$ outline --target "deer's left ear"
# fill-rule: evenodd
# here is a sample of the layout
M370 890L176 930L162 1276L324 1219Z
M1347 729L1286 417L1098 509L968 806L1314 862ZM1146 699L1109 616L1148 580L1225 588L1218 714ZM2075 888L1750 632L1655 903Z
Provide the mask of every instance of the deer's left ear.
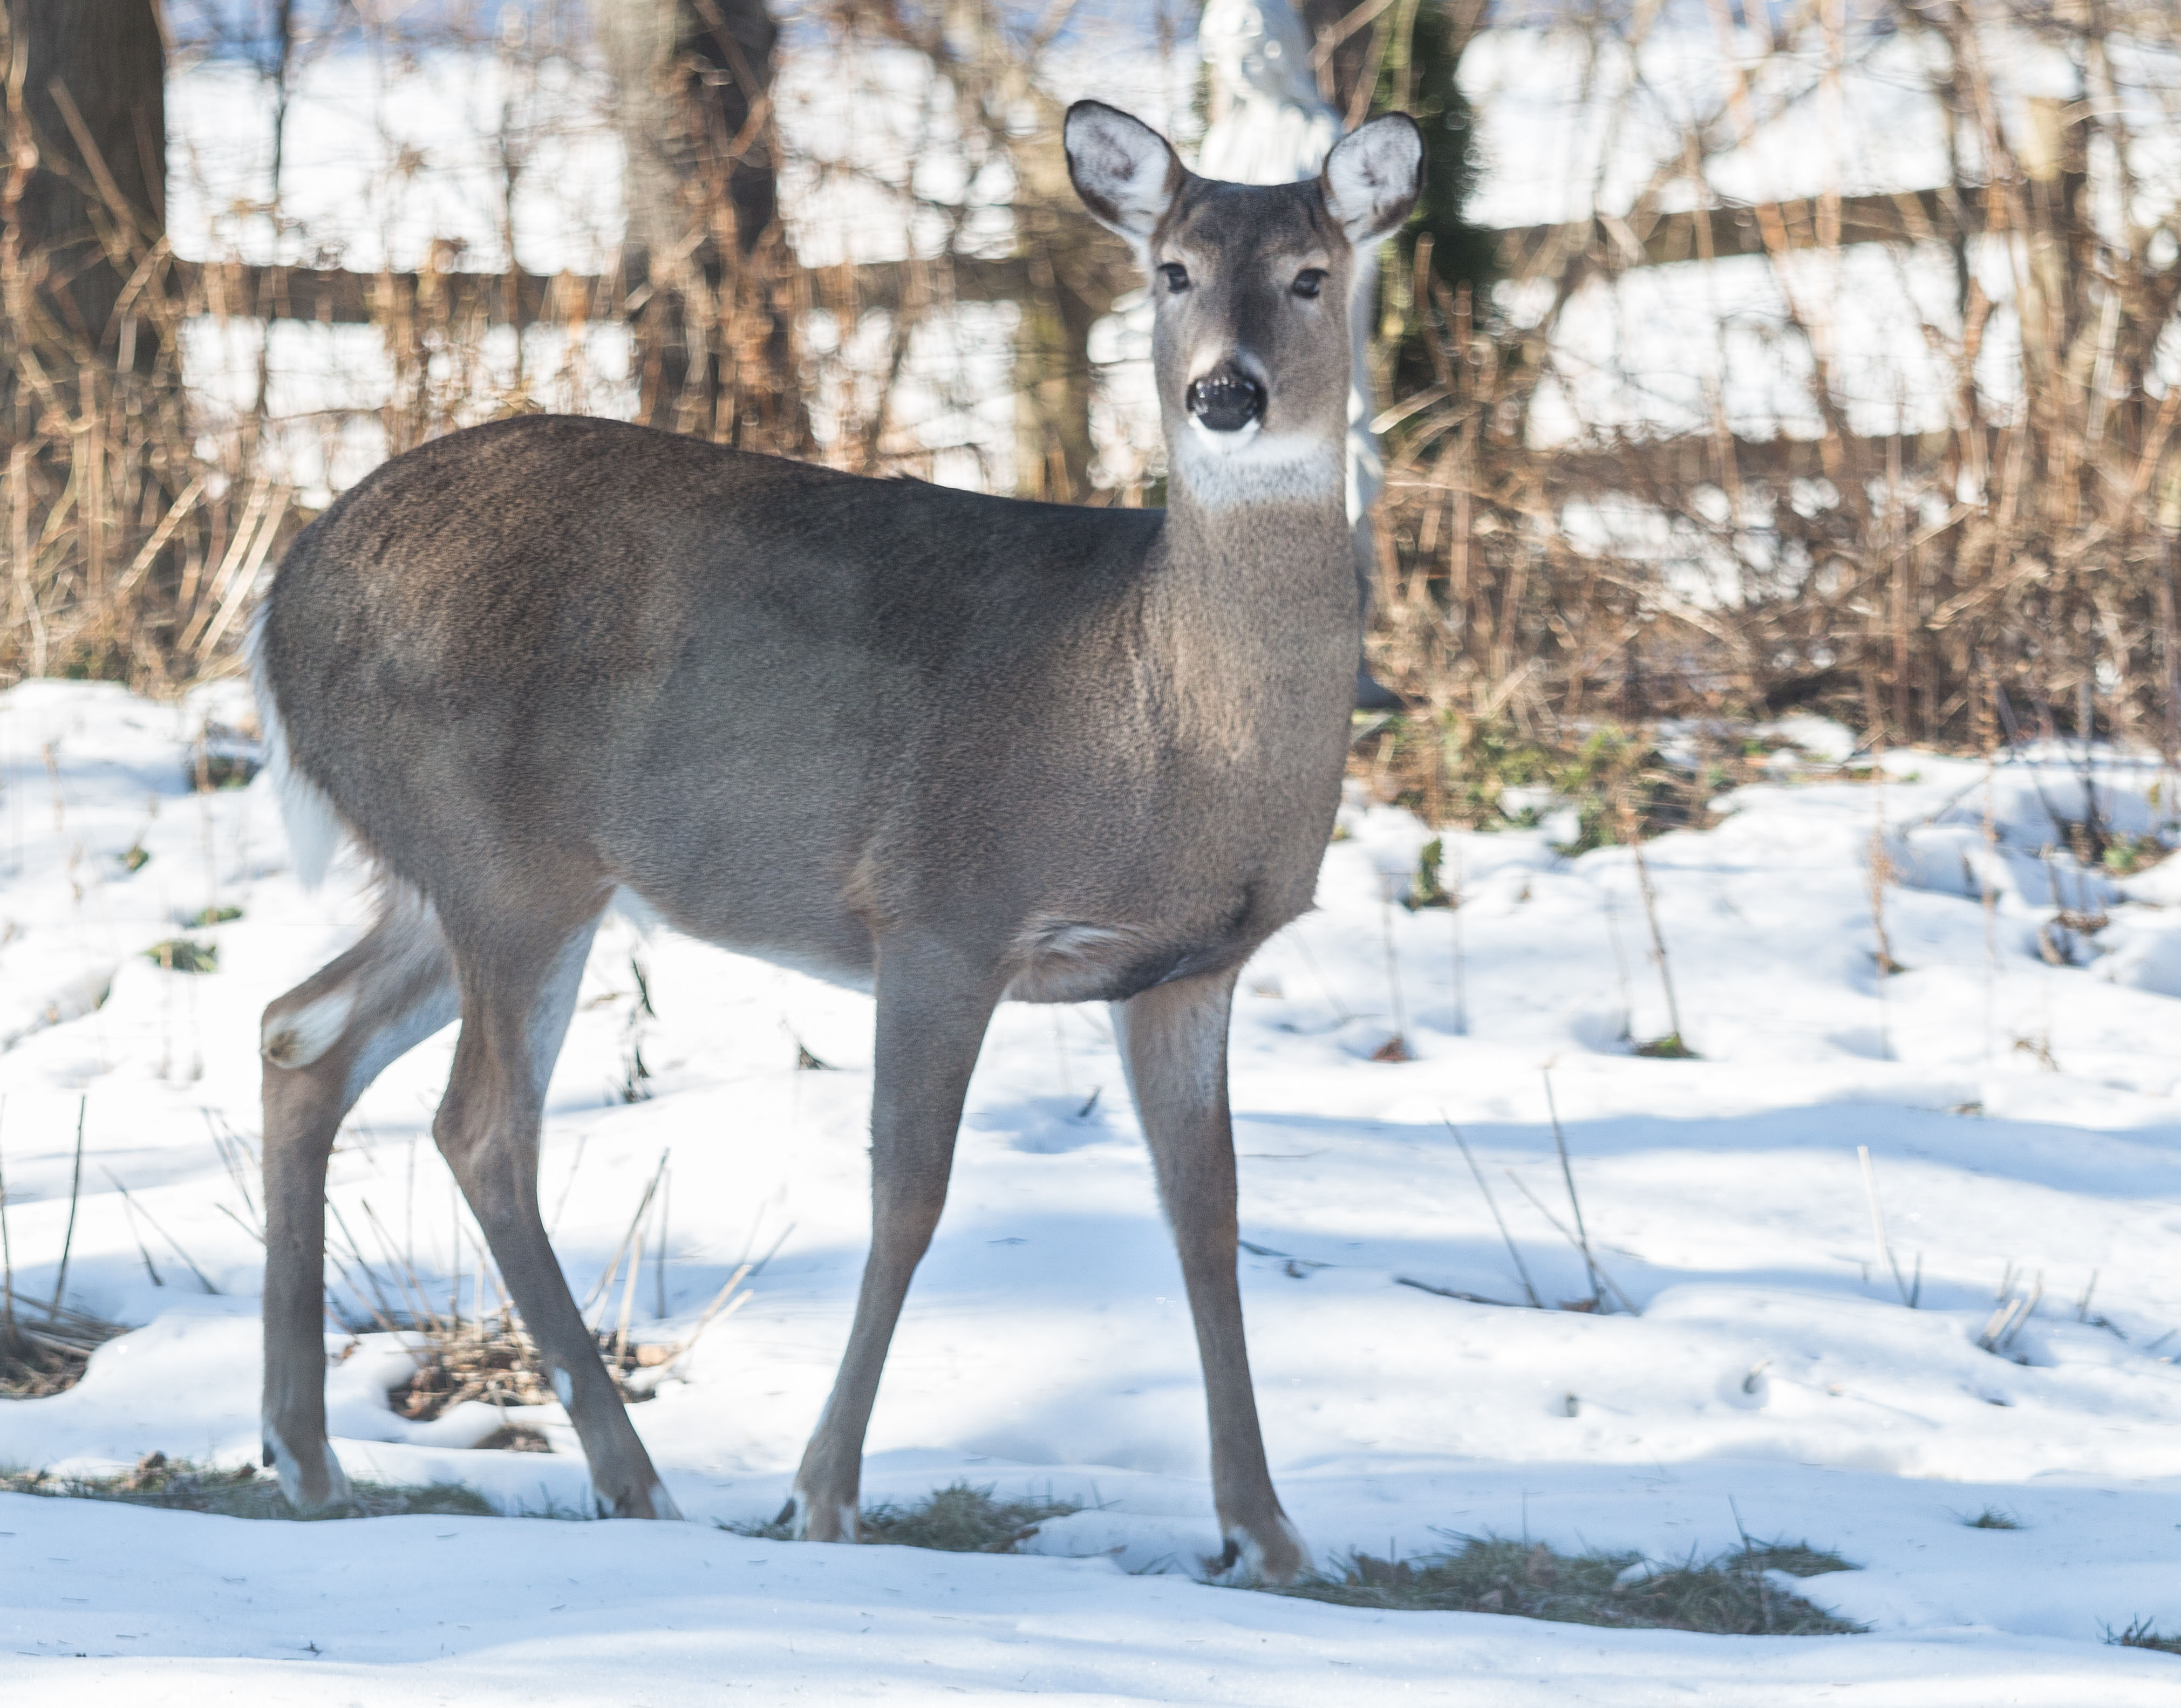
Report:
M1416 123L1405 114L1389 113L1370 121L1336 143L1326 160L1319 179L1327 208L1344 231L1351 245L1362 248L1394 233L1407 218L1422 189L1423 141Z

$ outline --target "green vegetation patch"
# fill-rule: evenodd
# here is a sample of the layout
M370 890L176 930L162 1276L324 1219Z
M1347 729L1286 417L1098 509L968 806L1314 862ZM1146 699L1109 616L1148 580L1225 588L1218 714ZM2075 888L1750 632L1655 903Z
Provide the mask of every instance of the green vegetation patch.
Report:
M954 1552L1008 1553L1034 1534L1043 1523L1081 1510L1077 1503L1051 1500L995 1500L992 1488L957 1482L906 1507L884 1501L864 1508L859 1540L871 1544L910 1546ZM777 1540L792 1540L792 1514L764 1524L726 1524L721 1527L740 1534Z
M1800 1544L1753 1544L1702 1562L1648 1567L1637 1553L1593 1551L1571 1556L1504 1537L1457 1537L1458 1549L1398 1562L1356 1553L1343 1568L1274 1592L1347 1606L1407 1611L1445 1611L1509 1614L1549 1621L1627 1628L1663 1628L1729 1634L1807 1636L1857 1633L1866 1628L1834 1616L1767 1581L1768 1570L1799 1577L1855 1568L1836 1554Z
M2163 860L2169 852L2156 835L2132 836L2120 835L2108 840L2102 851L2102 862L2107 870L2118 876L2131 876L2143 872Z
M88 1499L256 1519L304 1519L386 1517L400 1515L496 1516L495 1509L472 1489L445 1483L406 1487L359 1482L352 1485L352 1500L344 1507L309 1513L298 1512L281 1492L277 1478L260 1474L255 1466L213 1469L155 1452L145 1457L131 1472L105 1477L55 1477L43 1471L0 1472L0 1491L63 1498Z
M214 944L179 937L159 942L144 951L146 957L166 970L181 973L200 974L215 972L218 969L218 946Z
M1358 775L1368 777L1377 796L1414 810L1433 824L1456 824L1483 831L1535 827L1550 813L1572 808L1576 834L1558 849L1570 857L1604 846L1646 840L1676 829L1701 828L1711 821L1710 802L1719 794L1763 774L1761 766L1725 749L1705 752L1692 769L1669 763L1646 732L1608 723L1594 726L1576 741L1549 745L1532 738L1505 719L1472 719L1449 713L1400 714L1372 719L1354 735ZM1445 905L1448 898L1435 862L1418 871L1405 899L1411 906ZM1511 805L1510 790L1527 791L1531 801ZM1549 804L1533 804L1541 791Z

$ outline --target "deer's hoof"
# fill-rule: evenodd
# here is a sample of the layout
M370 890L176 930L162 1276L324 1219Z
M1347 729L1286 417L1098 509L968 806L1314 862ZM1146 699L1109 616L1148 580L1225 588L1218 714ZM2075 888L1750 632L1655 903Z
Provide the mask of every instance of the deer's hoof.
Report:
M827 1498L814 1498L798 1490L793 1503L798 1515L795 1533L799 1540L834 1543L854 1543L859 1540L859 1522L856 1501Z
M600 1518L666 1520L680 1520L682 1515L665 1487L654 1477L632 1480L617 1492L610 1493L602 1488L594 1488Z
M1204 1561L1208 1578L1234 1584L1290 1584L1309 1573L1313 1565L1311 1552L1295 1525L1283 1514L1267 1523L1253 1526L1228 1525L1223 1554Z
M349 1506L353 1498L350 1480L323 1435L301 1454L293 1450L277 1430L268 1428L262 1439L262 1463L276 1470L282 1493L291 1507L302 1514L316 1513Z

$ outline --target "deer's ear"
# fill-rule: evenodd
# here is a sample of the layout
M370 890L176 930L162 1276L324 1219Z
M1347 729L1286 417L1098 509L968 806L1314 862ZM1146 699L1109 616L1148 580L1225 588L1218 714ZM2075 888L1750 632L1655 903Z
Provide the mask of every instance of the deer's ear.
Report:
M1423 149L1421 131L1406 114L1389 113L1372 120L1339 140L1326 158L1320 181L1327 208L1344 231L1351 245L1361 247L1386 237L1400 228L1415 205L1422 186Z
M1063 128L1063 140L1072 181L1089 212L1109 229L1139 244L1147 240L1170 206L1185 175L1179 159L1164 138L1135 118L1102 102L1084 99L1068 110Z

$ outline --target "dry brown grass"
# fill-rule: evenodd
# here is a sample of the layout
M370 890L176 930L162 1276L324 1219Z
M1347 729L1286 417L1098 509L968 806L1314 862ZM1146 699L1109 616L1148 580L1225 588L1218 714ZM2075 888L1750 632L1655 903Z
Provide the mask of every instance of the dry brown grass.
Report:
M126 1331L124 1327L67 1306L31 1302L11 1292L0 1300L0 1399L36 1399L63 1392L80 1380L96 1347Z
M1402 336L1426 354L1431 382L1394 409L1375 664L1382 677L1443 716L1510 720L1524 739L1567 750L1598 720L1818 709L1877 737L1975 747L2040 733L2112 736L2174 750L2181 729L2173 578L2181 515L2180 393L2159 377L2155 349L2181 296L2181 212L2120 115L2124 104L2173 112L2176 92L2156 80L2123 88L2137 52L2181 50L2177 14L2149 0L2087 8L1974 8L1961 0L1891 0L1873 30L1814 8L1783 17L1770 50L1741 35L1737 63L1631 207L1502 245L1502 275L1543 311L1517 322L1494 300L1417 274L1400 306ZM1731 243L1770 273L1786 306L1780 344L1807 361L1813 438L1737 438L1721 411L1711 427L1675 436L1582 425L1572 440L1537 440L1539 400L1581 379L1562 366L1554 334L1576 301L1674 246L1696 261ZM1924 52L1922 96L1984 168L1933 196L1845 199L1837 192L1722 211L1709 221L1664 211L1750 134L1754 98L1823 102L1836 72L1892 40ZM1858 239L1950 263L1959 282L1951 306L1902 312L1888 335L1930 363L1943 396L1902 399L1904 416L1952 416L1944 430L1860 433L1834 306L1807 289L1808 262ZM2008 30L2080 68L2082 100L2021 102L2004 84ZM1601 8L1561 31L1594 64L1635 54L1661 13ZM1582 524L1615 509L1672 543L1637 551L1598 545ZM1970 256L1990 239L2012 246L2012 304L1987 296ZM2119 221L2096 212L2100 196L2138 197ZM1980 362L2019 371L2018 399Z
M113 1475L55 1477L42 1471L0 1472L0 1491L59 1498L79 1498L256 1519L331 1519L420 1514L490 1517L494 1508L475 1491L452 1483L408 1487L354 1482L349 1503L310 1513L296 1512L282 1494L277 1479L260 1474L257 1467L207 1468L155 1452L142 1457L132 1470Z
M2119 1629L2108 1629L2106 1641L2115 1645L2149 1650L2181 1656L2181 1634L2162 1632L2150 1619L2139 1617Z
M530 1338L508 1310L485 1318L435 1326L415 1336L416 1372L389 1391L389 1402L395 1413L410 1420L429 1421L465 1401L478 1401L496 1406L551 1406L558 1403ZM597 1335L600 1358L624 1402L633 1403L655 1397L655 1388L638 1372L655 1370L671 1363L683 1347L630 1342L610 1330ZM542 1439L527 1431L515 1441L486 1445L528 1446Z
M2181 745L2181 667L2173 586L2181 520L2181 422L2154 350L2181 297L2181 262L2167 255L2181 219L2118 113L2126 102L2181 104L2171 89L2122 87L2134 49L2181 51L2181 23L2156 0L2012 14L2005 21L2080 68L2083 100L2023 104L2008 91L1999 28L1964 0L1891 0L1864 24L1806 8L1700 106L1631 206L1499 240L1497 280L1541 310L1513 316L1506 291L1448 282L1422 245L1385 284L1388 473L1372 663L1417 708L1365 743L1364 768L1438 823L1472 822L1481 749L1533 750L1564 767L1603 729L1819 709L1872 736L1973 747L2056 731ZM941 251L900 265L801 267L773 227L752 240L738 223L737 175L781 152L769 112L730 130L693 108L669 115L688 172L677 212L690 236L636 279L466 272L457 245L436 245L415 273L318 278L323 313L340 278L380 339L389 376L373 417L389 452L495 415L595 401L583 383L484 359L495 328L559 327L575 349L599 328L632 339L634 407L659 425L878 472L935 473L941 458L916 422L977 401L914 355L966 303L1015 306L1015 490L1079 501L1135 504L1157 494L1156 466L1096 467L1087 331L1135 282L1126 258L1074 210L1054 146L1057 110L1039 80L1054 30L1016 30L985 3L939 14L903 0L825 0L806 13L847 67L881 49L922 56L952 93L947 124L919 142L1013 181L1017 254L980 251L967 202L936 201L866 165L823 166L945 230ZM182 387L180 329L194 317L251 324L292 285L229 260L190 266L84 172L107 263L127 281L114 323L87 339L55 311L50 256L0 245L0 552L6 561L0 675L92 674L166 689L227 666L255 581L307 518L270 450L284 425L257 406L218 420ZM1770 273L1786 310L1770 334L1806 372L1810 438L1739 438L1724 416L1690 433L1581 425L1571 439L1539 439L1540 401L1571 380L1555 338L1584 295L1667 258L1737 253ZM1694 216L1675 209L1749 136L1771 94L1814 126L1832 77L1891 38L1925 50L1924 99L1950 118L1959 183L1890 200L1827 193ZM1902 433L1862 432L1830 307L1799 283L1798 261L1864 243L1957 269L1954 301L1902 311L1893 333L1937 375ZM1598 6L1552 26L1594 65L1640 52L1659 9ZM496 43L517 73L585 51L564 30ZM1367 58L1403 8L1335 20L1311 16ZM2011 246L2011 303L1988 295L1970 257L1995 240ZM1667 545L1600 545L1585 518L1632 517ZM2138 196L2118 223L2098 211L2121 185ZM528 137L505 139L511 195ZM1989 377L1994 361L2020 372L2019 397Z

